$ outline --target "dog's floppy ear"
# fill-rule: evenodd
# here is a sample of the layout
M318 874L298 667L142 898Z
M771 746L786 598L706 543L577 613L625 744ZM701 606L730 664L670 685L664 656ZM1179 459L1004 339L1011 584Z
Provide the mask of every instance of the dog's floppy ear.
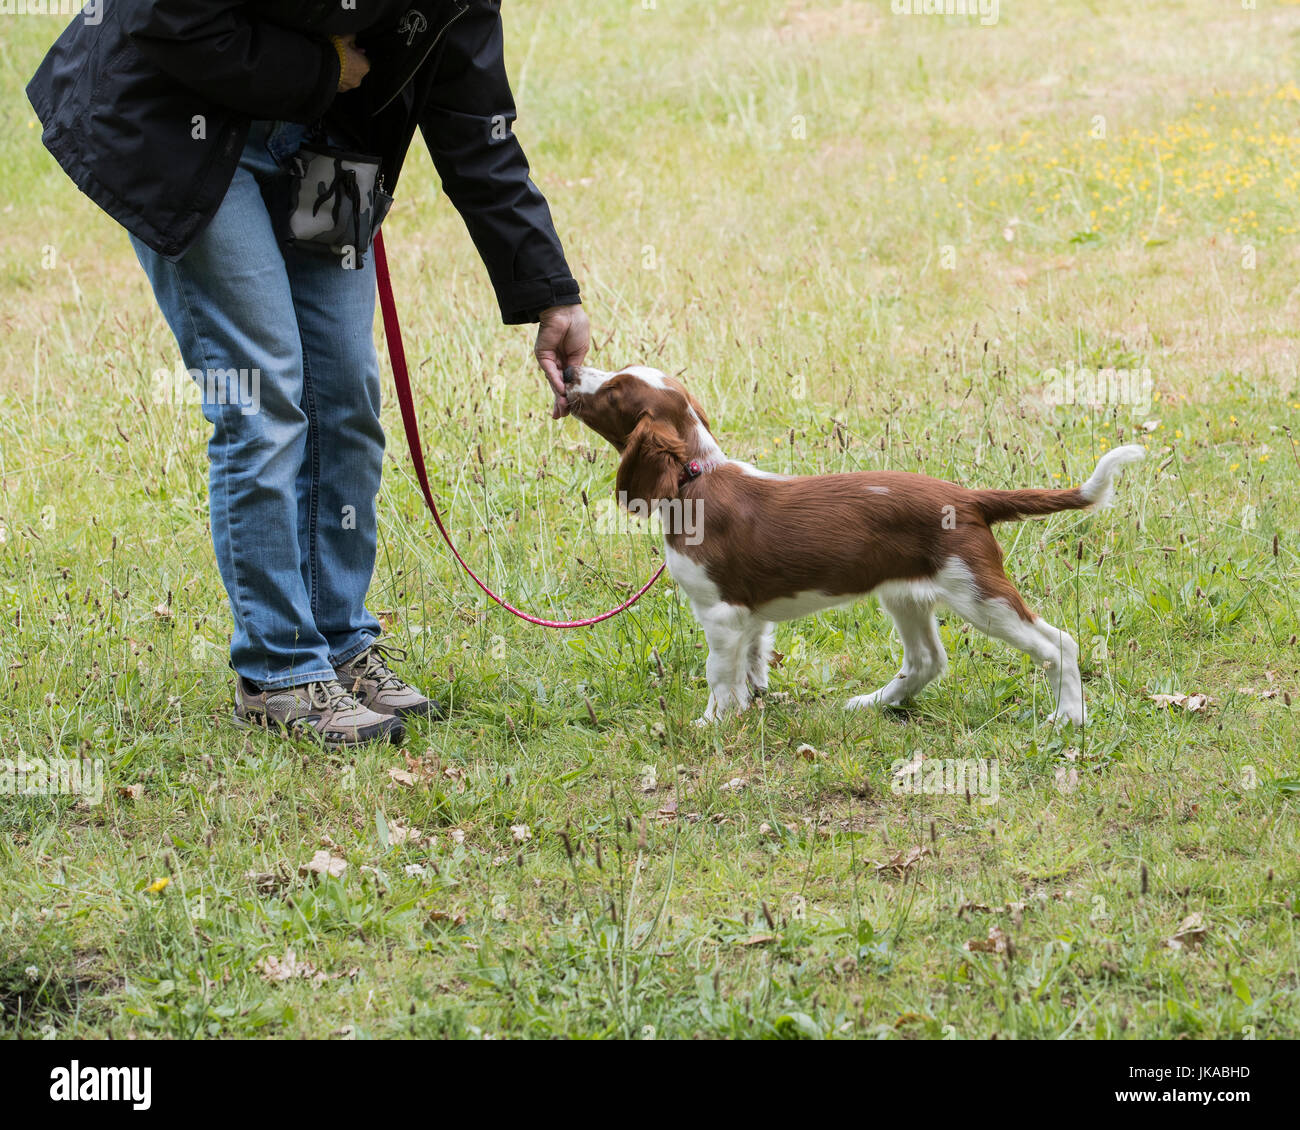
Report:
M685 455L685 447L681 437L670 427L648 415L640 420L625 446L616 476L616 487L620 504L629 510L634 503L641 503L648 512L654 509L656 500L676 497Z

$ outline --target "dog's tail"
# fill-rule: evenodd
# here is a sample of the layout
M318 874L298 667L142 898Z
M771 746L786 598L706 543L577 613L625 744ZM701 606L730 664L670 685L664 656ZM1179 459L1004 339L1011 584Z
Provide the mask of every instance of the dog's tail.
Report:
M998 522L1045 515L1067 510L1105 508L1112 501L1115 481L1123 465L1144 459L1144 449L1137 445L1123 445L1104 454L1093 473L1083 485L1074 489L1052 490L1036 489L1014 490L972 490L973 499L989 525Z

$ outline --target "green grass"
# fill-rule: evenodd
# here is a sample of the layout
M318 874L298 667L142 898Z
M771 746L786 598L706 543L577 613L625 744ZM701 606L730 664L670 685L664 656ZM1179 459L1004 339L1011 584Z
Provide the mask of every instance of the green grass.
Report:
M533 629L488 606L451 560L422 509L393 406L373 604L410 655L405 671L455 698L450 722L417 726L406 749L422 771L411 788L389 775L408 763L392 748L335 754L229 726L227 615L206 531L205 427L195 406L157 398L153 372L176 365L175 349L122 232L76 192L40 147L21 89L60 21L11 18L0 73L5 160L0 189L0 758L102 757L104 802L0 797L0 1032L13 1036L258 1036L1285 1037L1297 1034L1297 790L1297 419L1295 85L1300 6L1159 2L1117 12L1077 1L1003 8L997 25L890 15L888 3L600 2L506 6L508 39L524 138L597 326L594 364L649 363L686 376L729 453L777 471L902 468L987 486L1073 484L1116 442L1147 445L1110 511L1001 528L1010 573L1033 605L1080 640L1091 719L1085 733L1051 731L1047 682L1020 656L947 620L951 672L906 712L844 714L840 703L893 675L900 648L872 602L781 626L768 705L706 731L690 725L705 703L703 634L669 581L615 621L571 634ZM417 148L387 232L437 489L464 553L495 587L539 615L587 615L617 601L659 563L655 538L602 533L596 503L612 494L613 454L574 420L553 423L524 330L503 327L468 239ZM1149 412L1043 403L1046 369L1149 368L1157 397ZM915 754L997 760L999 799L895 793L891 764ZM349 863L343 877L309 881L296 870L325 845ZM271 982L263 964L290 952L323 975ZM1208 711L1163 710L1152 693L1208 693ZM971 951L994 926L1012 941L1009 953ZM1179 950L1167 943L1195 913L1205 929Z

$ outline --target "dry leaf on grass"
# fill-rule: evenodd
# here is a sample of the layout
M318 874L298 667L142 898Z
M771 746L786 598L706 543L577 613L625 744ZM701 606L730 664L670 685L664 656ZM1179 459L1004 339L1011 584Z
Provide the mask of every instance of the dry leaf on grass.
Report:
M766 944L776 940L776 936L772 934L756 934L745 939L738 941L736 945L747 947Z
M975 913L1008 913L1011 918L1012 925L1017 928L1022 924L1023 915L1027 905L1023 902L1009 902L1004 906L992 906L971 901L966 901L959 905L955 914L960 919Z
M1238 693L1244 695L1256 698L1260 700L1269 700L1279 697L1280 692L1278 688L1272 686L1268 687L1263 690L1258 691L1253 687L1244 686L1237 688ZM1270 676L1270 682L1272 682L1272 672L1265 672L1266 676Z
M329 974L319 970L308 961L299 961L292 949L287 949L282 959L270 954L257 962L255 967L266 981L277 983L281 983L296 979L308 980L315 985L321 985L327 981L353 977L361 970L357 967Z
M154 617L160 620L171 620L174 616L173 610L165 604L160 604L152 609Z
M413 757L404 748L401 753L406 765L405 769L393 767L388 770L389 778L401 786L411 788L421 785L426 785L435 780L442 774L454 780L461 780L464 776L463 771L453 768L443 771L437 758Z
M1165 942L1169 948L1176 950L1187 948L1193 948L1203 942L1207 933L1201 912L1195 912L1184 918L1177 932Z
M389 845L395 847L405 846L422 847L431 847L436 846L436 838L406 826L396 819L390 819L387 823Z
M268 895L277 893L290 885L293 877L288 865L284 860L276 863L276 870L269 872L259 872L255 870L246 871L245 876L252 881L259 894Z
M1206 710L1213 701L1207 694L1191 694L1151 694L1150 699L1157 704L1166 708L1173 707L1180 707L1189 712L1201 712Z
M526 824L511 825L511 832L514 842L519 843L523 843L532 839L532 832L530 826Z
M970 952L999 953L1013 954L1014 949L1010 940L999 926L993 924L988 931L987 939L972 939L965 942L963 948Z
M142 799L144 795L144 785L140 783L136 783L128 786L120 786L117 791L120 797L134 801Z
M729 791L738 792L747 787L748 783L747 779L740 777L734 777L720 786L720 791Z
M804 743L797 747L796 754L799 758L810 761L814 761L825 758L826 754L818 750L810 744Z
M313 857L308 862L300 864L298 868L299 877L306 877L313 874L318 875L326 875L338 878L346 871L348 864L342 857L333 854L328 850L321 850L314 853Z
M282 982L299 977L310 979L318 974L318 970L309 962L299 962L293 950L289 948L282 959L273 955L269 955L259 960L255 966L264 979L273 982Z
M1070 765L1057 767L1054 774L1056 786L1060 792L1071 793L1077 790L1079 783L1079 775L1076 767Z
M396 784L405 788L413 788L430 785L442 777L454 784L458 793L465 792L467 775L466 771L456 766L441 767L436 761L431 762L420 758L414 758L404 753L407 765L405 769L394 767L388 769L388 776Z
M891 872L895 874L902 875L919 862L923 856L932 854L930 849L921 845L915 845L905 853L900 850L887 863L880 863L876 865L876 872Z
M429 913L427 921L431 923L443 923L448 922L455 926L460 926L466 924L467 918L465 911L459 909L454 911L434 910Z

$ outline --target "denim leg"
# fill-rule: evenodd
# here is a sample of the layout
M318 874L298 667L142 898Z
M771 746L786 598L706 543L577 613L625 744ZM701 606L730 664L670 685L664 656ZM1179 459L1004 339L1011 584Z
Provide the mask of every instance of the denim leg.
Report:
M368 647L381 633L380 624L364 605L373 574L377 540L376 499L380 485L385 438L380 423L380 378L373 334L375 279L373 254L367 254L364 268L345 271L336 260L290 250L285 257L303 353L304 388L302 406L310 424L307 453L298 482L300 551L315 624L327 643L331 660L338 666Z
M304 409L304 361L290 281L258 184L258 177L272 175L277 167L266 147L266 123L256 123L231 187L212 221L179 262L166 261L132 236L132 242L191 375L204 382L203 413L214 428L209 444L211 525L215 552L235 623L230 657L238 673L271 689L333 677L329 645L315 625L300 555L298 481L307 448L309 421ZM251 373L254 407L228 396L212 396L211 373L234 369Z

